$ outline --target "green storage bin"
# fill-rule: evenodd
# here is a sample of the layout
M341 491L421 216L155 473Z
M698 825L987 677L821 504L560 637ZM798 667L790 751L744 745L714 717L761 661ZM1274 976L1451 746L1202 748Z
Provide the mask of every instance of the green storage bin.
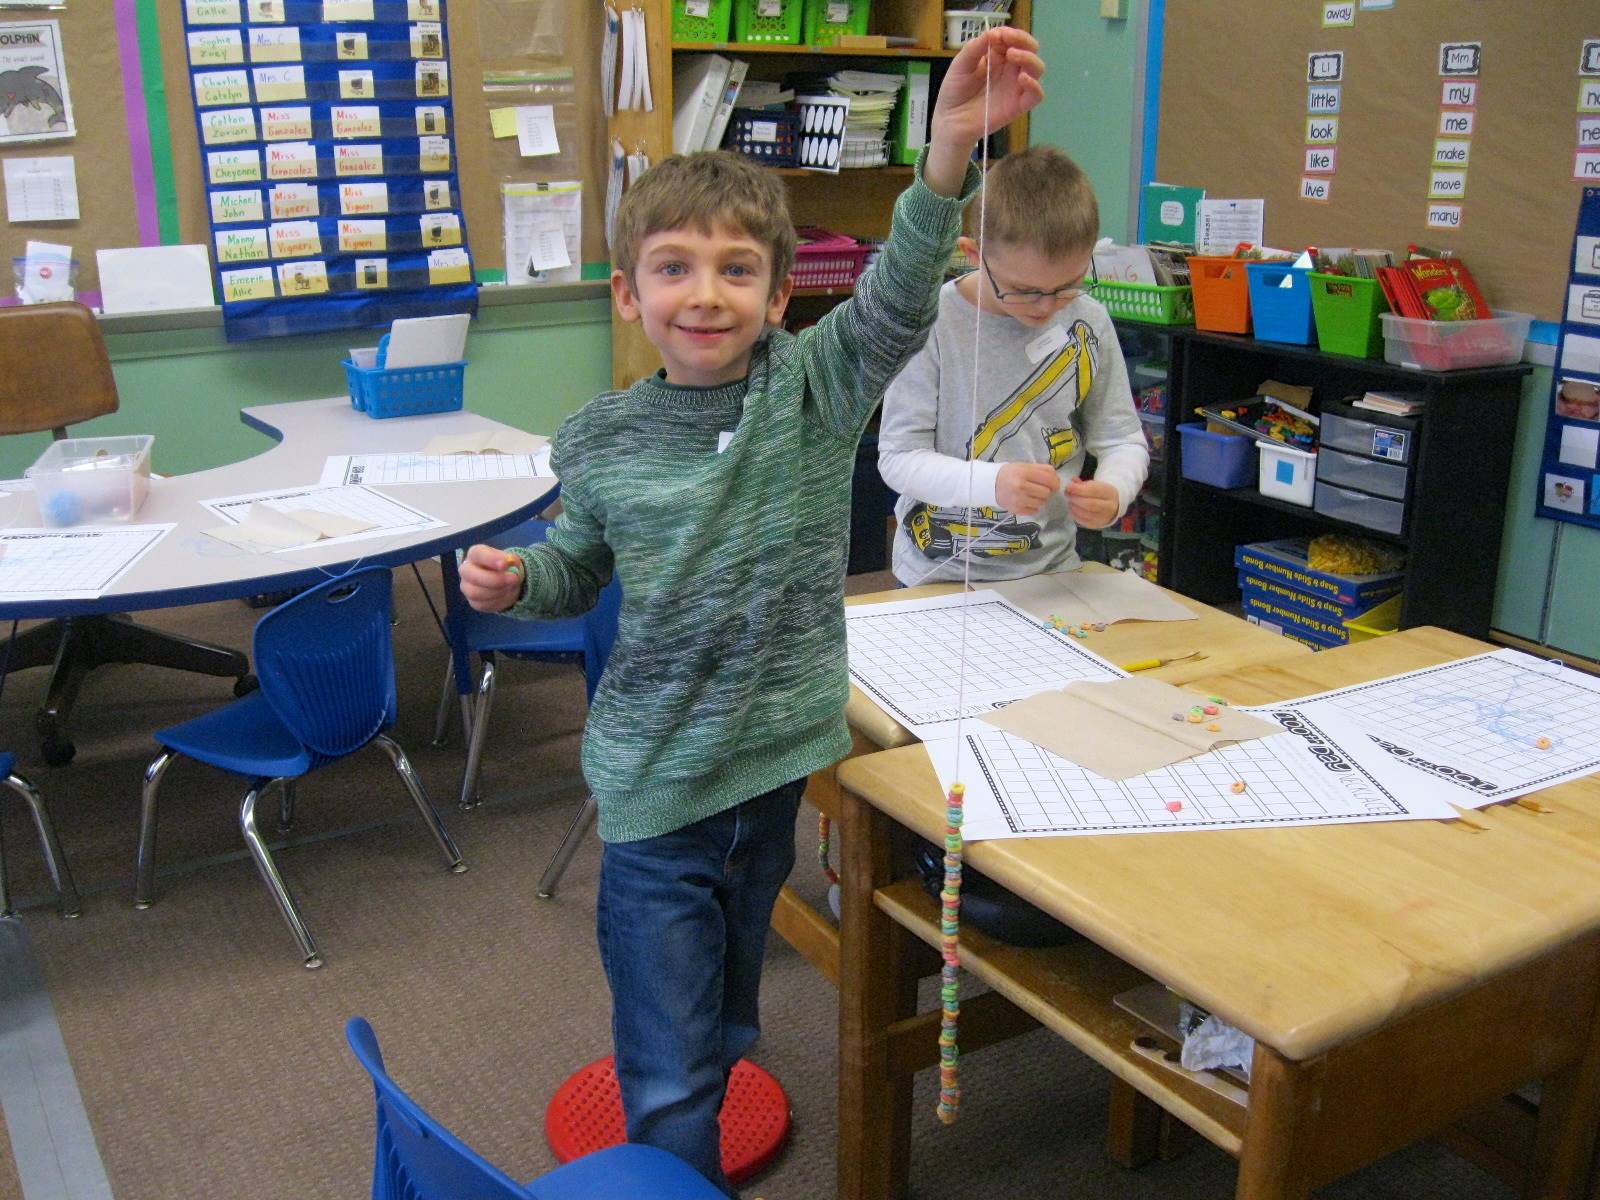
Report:
M1314 272L1309 274L1314 318L1319 347L1324 352L1363 358L1381 358L1385 352L1380 317L1389 307L1377 280Z
M868 31L871 0L806 0L804 23L804 42L814 46L831 44L840 35L865 35Z
M1094 298L1102 302L1112 317L1164 325L1191 325L1194 319L1192 288L1188 285L1167 286L1100 279L1092 293Z
M672 0L672 41L677 42L695 42L726 43L729 39L734 0Z
M743 43L784 44L797 44L801 43L805 5L805 0L736 0L733 17L734 40Z

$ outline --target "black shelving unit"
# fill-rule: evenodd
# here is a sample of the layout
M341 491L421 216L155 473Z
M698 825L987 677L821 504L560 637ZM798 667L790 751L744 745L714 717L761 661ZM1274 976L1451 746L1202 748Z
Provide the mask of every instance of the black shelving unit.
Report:
M1170 340L1159 579L1164 586L1209 603L1229 603L1239 599L1234 551L1240 543L1340 530L1403 546L1408 557L1400 626L1435 625L1480 638L1489 632L1522 379L1531 369L1523 364L1442 372L1404 368L1381 361L1326 354L1317 349L1180 327L1170 328L1118 320L1119 333L1162 331ZM1418 431L1404 525L1398 537L1259 494L1254 488L1224 489L1184 478L1178 424L1198 419L1194 410L1208 404L1247 399L1268 379L1313 388L1313 408L1377 389L1422 392L1427 401Z

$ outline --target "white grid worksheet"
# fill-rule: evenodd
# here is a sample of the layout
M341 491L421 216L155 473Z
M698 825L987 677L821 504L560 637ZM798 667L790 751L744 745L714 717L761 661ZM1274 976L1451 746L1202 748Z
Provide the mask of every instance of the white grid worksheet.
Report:
M359 485L345 486L312 485L266 491L204 501L204 507L229 524L240 524L254 503L261 503L284 512L309 509L336 514L372 523L374 527L353 534L320 540L313 544L318 548L377 537L390 537L444 527L445 523L395 499ZM287 550L304 550L304 545Z
M371 454L328 456L320 482L324 485L368 485L385 486L418 483L454 482L478 482L490 480L550 476L549 451L545 449L536 454Z
M1562 665L1505 649L1292 701L1292 708L1313 721L1380 774L1411 791L1427 786L1458 804L1479 807L1600 771L1600 680Z
M1051 630L992 591L847 607L848 666L854 682L888 713L922 739L953 735L958 719L990 712L1012 701L1079 680L1105 681L1126 676L1119 668ZM965 639L965 669L961 666Z
M101 596L172 528L172 524L67 529L17 528L0 531L0 600L87 599Z
M1278 827L1408 819L1437 819L1449 809L1408 806L1321 744L1313 755L1306 738L1287 732L1224 747L1120 782L1109 780L998 728L977 721L958 741L950 737L926 745L945 789L959 776L966 788L964 836L971 841L1010 837L1087 835Z

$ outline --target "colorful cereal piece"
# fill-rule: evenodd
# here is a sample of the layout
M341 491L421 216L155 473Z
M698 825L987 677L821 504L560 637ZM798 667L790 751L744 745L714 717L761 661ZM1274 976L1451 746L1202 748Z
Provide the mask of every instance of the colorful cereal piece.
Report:
M1220 697L1216 696L1209 696L1207 700L1218 705L1227 706L1227 701Z
M1172 713L1172 720L1179 722L1183 722L1185 719L1185 714L1179 710Z
M1169 812L1176 813L1182 810L1184 803L1180 800L1172 800L1165 803L1166 807Z
M1553 744L1552 739L1547 736L1541 736L1535 740L1536 747L1541 750L1547 750L1551 748Z
M1212 722L1207 725L1208 732L1221 732L1222 726L1216 722Z
M1230 790L1235 794L1242 794L1247 790L1247 786L1245 782L1241 780L1236 780L1231 785Z
M1220 710L1216 704L1206 704L1203 710L1206 715L1210 716L1214 716L1218 714Z
M1202 722L1204 719L1203 715L1197 711L1193 711L1186 715L1188 722L1197 724Z

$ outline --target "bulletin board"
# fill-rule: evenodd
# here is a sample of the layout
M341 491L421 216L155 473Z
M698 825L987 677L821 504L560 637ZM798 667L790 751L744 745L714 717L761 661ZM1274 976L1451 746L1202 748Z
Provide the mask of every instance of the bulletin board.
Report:
M75 158L80 216L76 222L0 223L0 255L20 258L28 240L70 244L79 263L78 291L98 292L95 249L148 245L209 243L210 235L186 55L181 3L176 0L68 0L65 9L49 11L0 10L0 22L51 19L59 23L77 132L73 138L0 147L0 158L71 156ZM481 279L499 280L504 267L501 182L583 181L582 260L593 265L607 259L602 227L606 173L604 124L599 91L600 6L589 0L467 0L449 6L450 67L455 107L459 179L472 255ZM520 158L516 140L490 137L490 108L554 102L561 153L547 158ZM569 73L567 85L484 90L484 71Z
M1221 8L1212 0L1167 0L1156 179L1204 187L1211 198L1266 198L1265 241L1282 248L1353 245L1403 251L1412 242L1448 248L1466 260L1492 306L1559 321L1573 230L1583 184L1574 178L1581 100L1580 58L1585 41L1600 37L1593 0L1476 0L1469 4L1418 0L1346 0L1354 24L1325 28L1322 0L1238 0ZM1482 44L1470 152L1457 229L1429 229L1426 222L1443 99L1440 52L1443 43ZM1337 154L1325 201L1302 199L1308 119L1308 55L1343 52Z

